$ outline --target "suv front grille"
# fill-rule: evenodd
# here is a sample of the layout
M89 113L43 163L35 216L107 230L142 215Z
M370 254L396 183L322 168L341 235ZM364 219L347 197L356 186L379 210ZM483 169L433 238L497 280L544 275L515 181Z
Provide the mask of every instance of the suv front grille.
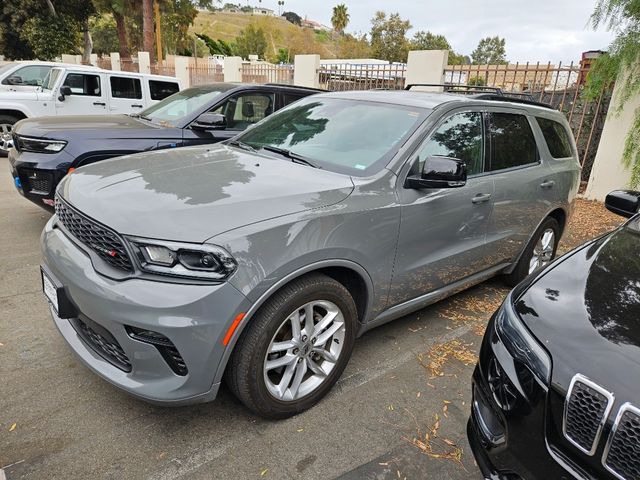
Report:
M70 321L79 335L93 350L110 363L123 371L128 372L132 371L132 366L127 356L117 341L109 334L105 332L105 334L100 333L82 320L76 318Z
M635 480L640 479L640 410L630 405L626 404L622 406L614 425L613 430L608 442L603 459L603 463L605 467L620 479L629 480Z
M55 202L55 210L60 222L71 235L95 252L100 258L110 265L118 269L129 272L133 272L133 266L123 242L117 234L75 210L56 197Z
M563 429L565 437L573 444L588 455L593 455L602 429L613 403L613 395L583 376L578 374L572 380L565 402L564 420Z

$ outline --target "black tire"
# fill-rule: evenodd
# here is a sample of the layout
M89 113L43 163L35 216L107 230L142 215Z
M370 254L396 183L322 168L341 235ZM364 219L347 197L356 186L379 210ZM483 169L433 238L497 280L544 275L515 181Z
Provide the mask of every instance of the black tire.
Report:
M0 114L0 124L8 124L13 125L18 121L21 119L12 115L2 114ZM8 156L8 151L6 151L0 148L0 157L4 157ZM1 130L0 134L2 134Z
M347 364L353 348L357 326L357 311L355 303L349 292L342 284L323 274L312 273L295 280L278 291L259 309L243 332L230 358L225 380L231 391L247 408L266 418L279 419L286 418L304 411L316 404L332 387L339 378ZM344 318L345 332L342 349L335 365L324 381L313 391L297 400L283 401L276 398L268 391L263 372L266 353L272 339L286 318L297 308L315 300L327 300L335 304L340 310Z
M519 283L529 275L529 265L532 258L534 249L544 232L549 229L553 230L555 238L555 242L553 248L552 259L555 258L560 237L561 230L558 221L551 217L547 217L534 233L522 254L516 266L512 272L504 276L505 281L508 285L513 287Z

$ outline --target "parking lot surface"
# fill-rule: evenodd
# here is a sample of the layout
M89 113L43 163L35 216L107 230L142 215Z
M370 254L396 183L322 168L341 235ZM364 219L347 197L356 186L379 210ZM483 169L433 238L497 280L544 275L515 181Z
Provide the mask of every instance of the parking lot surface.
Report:
M250 413L223 388L215 403L179 408L154 407L132 398L103 381L78 362L56 330L41 292L39 235L50 215L21 198L14 190L9 174L0 174L0 372L0 479L103 478L107 479L318 478L367 479L408 478L466 479L481 478L464 436L470 398L470 376L486 321L508 291L498 278L400 320L371 331L359 339L347 369L333 391L313 409L285 421L266 421ZM601 206L584 202L575 218L584 229L571 230L562 249L613 227L620 219L606 214Z

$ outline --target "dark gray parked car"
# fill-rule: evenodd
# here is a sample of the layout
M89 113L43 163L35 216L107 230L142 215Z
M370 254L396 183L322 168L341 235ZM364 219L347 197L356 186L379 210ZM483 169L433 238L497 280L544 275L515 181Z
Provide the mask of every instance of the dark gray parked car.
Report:
M63 179L56 198L56 212L42 233L44 291L51 303L54 321L69 345L89 368L115 385L145 400L174 405L213 400L224 377L236 396L251 409L266 417L281 418L306 410L328 392L346 366L357 335L498 274L506 274L512 283L552 261L580 182L575 145L565 119L555 110L507 99L486 100L484 95L468 96L414 92L371 91L321 94L303 99L268 118L225 144L144 153L83 167Z

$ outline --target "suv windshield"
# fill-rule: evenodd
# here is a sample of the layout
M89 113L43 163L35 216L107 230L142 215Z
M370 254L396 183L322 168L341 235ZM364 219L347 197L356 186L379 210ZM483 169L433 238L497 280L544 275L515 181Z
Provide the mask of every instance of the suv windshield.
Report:
M307 159L315 165L329 170L356 176L370 175L384 167L393 154L424 119L430 111L409 107L375 102L314 96L300 101L267 118L235 139L254 148L278 154L276 150Z
M222 93L226 89L213 89L210 87L195 87L178 92L168 97L156 104L140 112L139 116L155 123L167 126L177 126L185 116L201 110L209 104L211 100Z

